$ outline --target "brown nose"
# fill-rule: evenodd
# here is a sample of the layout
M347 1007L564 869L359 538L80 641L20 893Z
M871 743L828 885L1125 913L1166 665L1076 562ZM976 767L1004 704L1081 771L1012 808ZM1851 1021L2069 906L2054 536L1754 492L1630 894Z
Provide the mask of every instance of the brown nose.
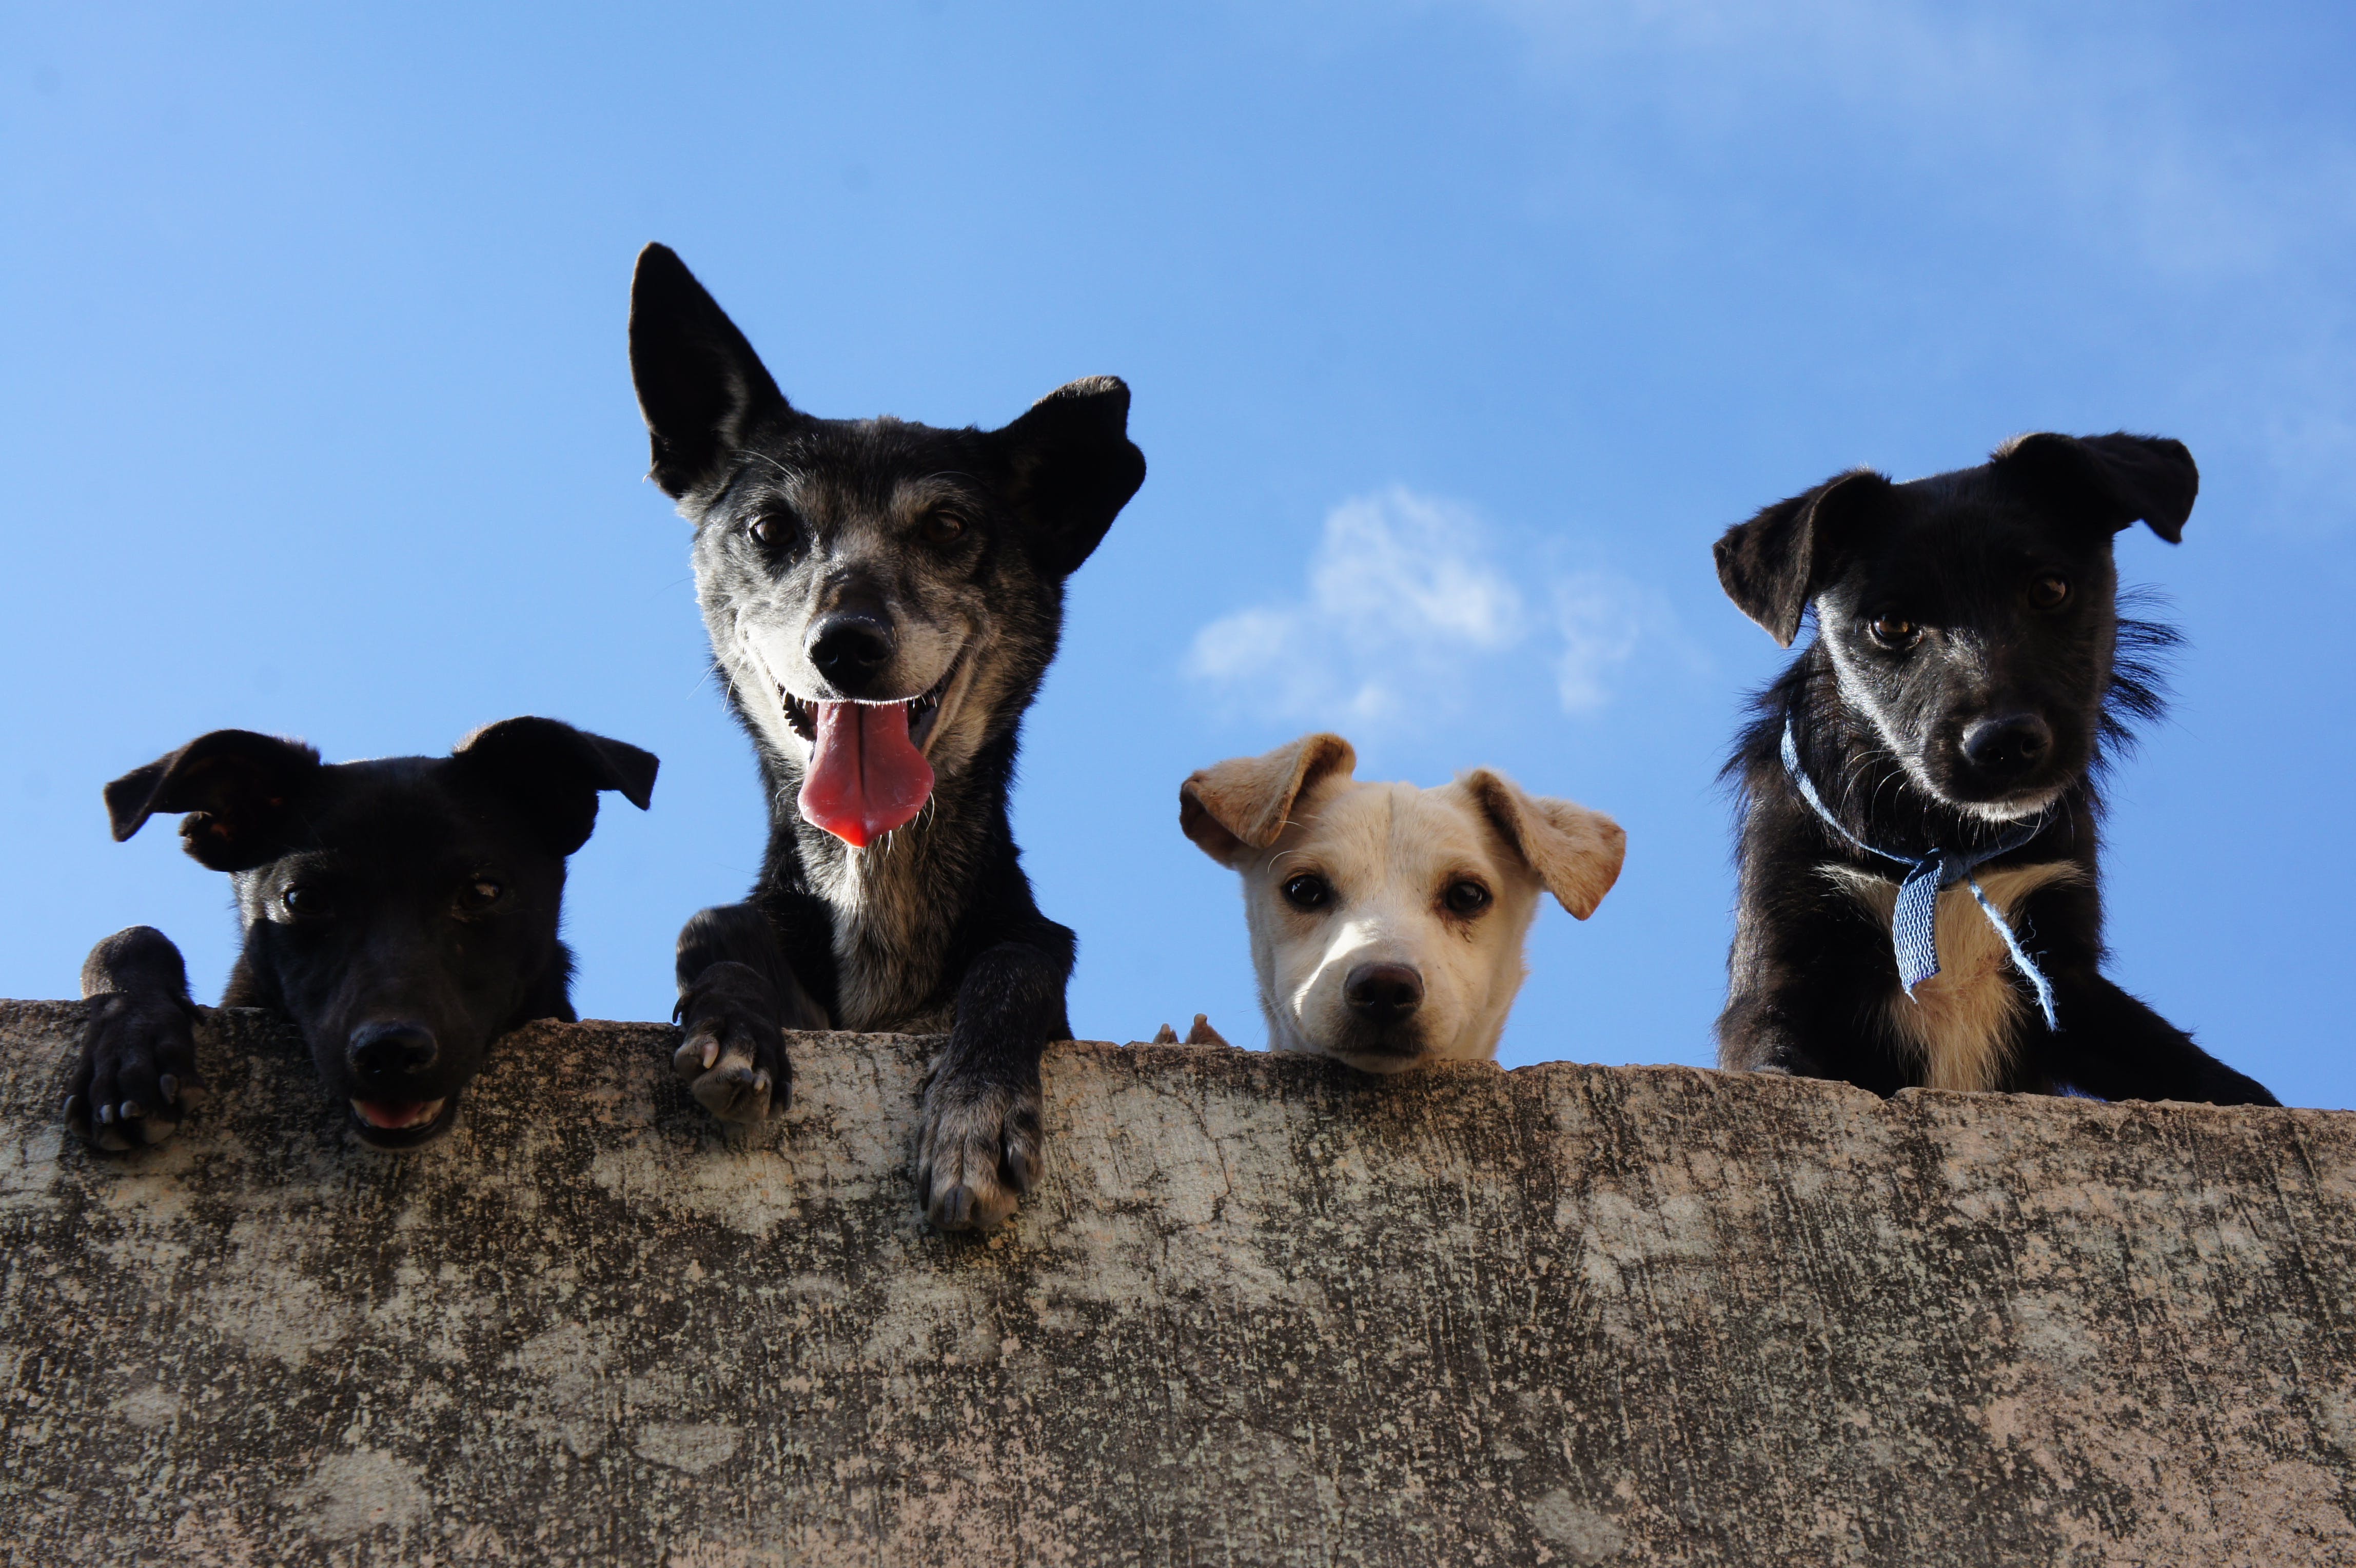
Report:
M1402 1020L1416 1012L1423 997L1423 983L1419 973L1413 968L1399 963L1375 963L1357 966L1345 977L1344 1000L1353 1012L1373 1023L1387 1024Z

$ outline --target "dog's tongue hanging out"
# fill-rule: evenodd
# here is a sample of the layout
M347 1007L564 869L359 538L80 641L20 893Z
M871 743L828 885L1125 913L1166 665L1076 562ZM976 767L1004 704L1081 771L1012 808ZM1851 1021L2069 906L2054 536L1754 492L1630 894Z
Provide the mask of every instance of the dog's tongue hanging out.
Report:
M935 772L909 738L909 703L813 703L815 732L814 754L798 800L803 817L857 848L916 818L933 789Z

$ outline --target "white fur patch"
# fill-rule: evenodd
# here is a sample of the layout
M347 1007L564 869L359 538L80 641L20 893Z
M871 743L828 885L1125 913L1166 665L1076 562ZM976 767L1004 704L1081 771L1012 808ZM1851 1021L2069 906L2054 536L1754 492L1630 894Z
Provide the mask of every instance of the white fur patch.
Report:
M2009 953L1965 884L1958 883L1940 893L1935 923L1940 971L1908 997L1893 979L1883 1011L1894 1032L1912 1047L1922 1064L1925 1086L1943 1090L1982 1090L1997 1087L2010 1065L2012 1033L2027 1000L2012 978ZM2049 886L2083 883L2084 872L2075 862L2059 861L1987 872L1977 879L1990 900L2010 922L2031 894ZM1827 863L1818 869L1855 897L1884 932L1890 927L1900 883L1847 865Z

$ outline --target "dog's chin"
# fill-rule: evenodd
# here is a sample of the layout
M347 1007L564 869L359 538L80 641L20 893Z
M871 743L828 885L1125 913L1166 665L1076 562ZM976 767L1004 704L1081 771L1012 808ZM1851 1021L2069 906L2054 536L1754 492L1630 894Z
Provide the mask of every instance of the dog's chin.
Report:
M1402 1030L1385 1033L1350 1033L1346 1037L1320 1043L1320 1052L1358 1071L1381 1076L1396 1075L1413 1069L1430 1058L1420 1031Z
M1393 1076L1405 1073L1422 1065L1426 1059L1423 1052L1418 1051L1411 1055L1383 1053L1344 1052L1339 1050L1328 1052L1333 1058L1360 1072L1378 1076Z
M2066 791L2068 780L2056 780L1984 798L1944 789L1937 792L1942 804L1962 815L1994 825L2008 825L2033 819L2047 811Z
M349 1100L347 1123L361 1142L377 1150L394 1152L414 1148L444 1135L455 1122L462 1090L454 1090L445 1097L420 1101Z

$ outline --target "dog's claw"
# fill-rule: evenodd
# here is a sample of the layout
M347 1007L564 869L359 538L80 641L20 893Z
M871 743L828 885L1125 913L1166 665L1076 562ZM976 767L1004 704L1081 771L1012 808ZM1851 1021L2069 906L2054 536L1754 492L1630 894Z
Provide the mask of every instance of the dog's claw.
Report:
M689 1083L691 1096L721 1122L758 1122L785 1109L790 1101L791 1072L776 1024L759 1012L760 997L731 996L723 993L681 1004L691 1021L671 1059L675 1072ZM712 972L724 974L744 969L734 963L712 965Z
M989 1230L1006 1221L1037 1181L1042 1146L1040 1094L1036 1087L1020 1090L954 1079L944 1074L926 1091L917 1172L918 1194L931 1225L945 1230Z
M772 1113L772 1080L767 1071L757 1069L749 1056L732 1050L720 1057L715 1066L694 1079L690 1091L715 1118L725 1122L754 1122L764 1121Z
M103 992L91 998L80 1058L68 1082L63 1112L67 1125L79 1136L104 1150L118 1151L159 1143L172 1136L193 1105L203 1098L206 1086L195 1065L192 1015L184 997L153 991Z

